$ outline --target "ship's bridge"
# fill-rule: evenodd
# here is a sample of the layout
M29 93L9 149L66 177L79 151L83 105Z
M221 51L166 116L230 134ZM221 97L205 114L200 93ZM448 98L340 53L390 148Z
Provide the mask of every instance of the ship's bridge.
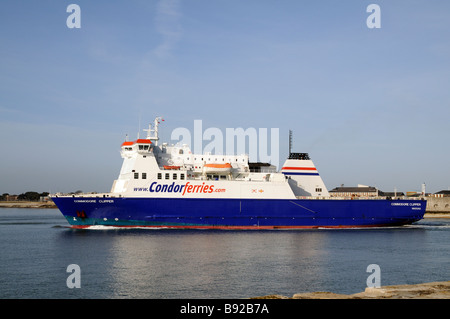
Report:
M152 142L148 139L138 139L134 141L125 141L121 146L121 151L122 155L126 155L131 154L136 152L139 153L147 153L151 151L152 147Z

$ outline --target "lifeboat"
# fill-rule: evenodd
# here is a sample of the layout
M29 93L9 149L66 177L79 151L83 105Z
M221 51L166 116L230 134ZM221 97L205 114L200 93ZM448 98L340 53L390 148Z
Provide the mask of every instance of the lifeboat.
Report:
M170 166L164 165L164 169L167 170L179 170L180 168L180 166Z
M203 167L204 172L208 174L209 173L227 173L231 172L232 167L231 164L227 163L223 164L205 164Z

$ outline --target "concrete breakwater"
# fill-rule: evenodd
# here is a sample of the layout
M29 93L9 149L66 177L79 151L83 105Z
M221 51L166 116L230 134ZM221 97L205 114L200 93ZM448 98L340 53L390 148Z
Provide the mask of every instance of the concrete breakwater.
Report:
M254 297L250 299L450 299L450 281L443 281L441 282L434 282L409 285L403 285L383 286L379 288L366 288L364 292L349 295L326 292L298 293L290 297L279 295L270 295L259 297Z
M450 213L450 197L433 197L429 196L431 197L426 197L427 203L426 212L433 213Z

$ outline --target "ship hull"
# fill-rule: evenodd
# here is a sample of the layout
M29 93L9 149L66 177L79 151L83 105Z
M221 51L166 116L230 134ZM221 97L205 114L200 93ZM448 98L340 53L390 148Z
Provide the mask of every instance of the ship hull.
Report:
M426 209L426 201L414 200L388 200L378 199L350 200L328 199L213 199L199 198L193 199L179 198L95 197L54 197L53 200L72 227L77 228L82 228L100 225L122 227L137 227L215 229L284 229L307 228L343 228L366 227L395 226L410 224L422 219Z

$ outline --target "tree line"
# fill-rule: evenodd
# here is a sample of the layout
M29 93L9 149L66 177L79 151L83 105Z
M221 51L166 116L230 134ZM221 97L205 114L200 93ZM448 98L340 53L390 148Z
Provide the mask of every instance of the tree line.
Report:
M41 197L45 197L49 195L49 193L48 192L44 192L40 193L33 191L29 191L16 196L18 197L16 198L15 199L16 195L11 195L8 193L3 193L0 198L1 201L12 200L10 199L14 198L14 200L31 201L39 201Z

